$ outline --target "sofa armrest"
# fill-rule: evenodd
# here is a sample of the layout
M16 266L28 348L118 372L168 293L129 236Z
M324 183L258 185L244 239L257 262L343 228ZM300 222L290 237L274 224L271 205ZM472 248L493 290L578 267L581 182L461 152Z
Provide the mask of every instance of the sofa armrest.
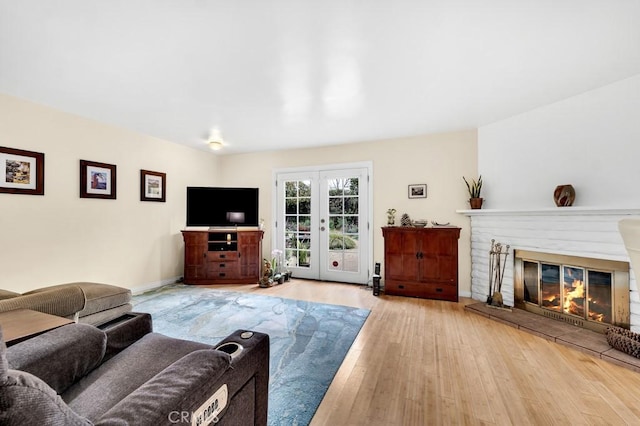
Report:
M220 379L230 367L230 355L211 349L201 349L186 355L162 371L119 402L96 421L95 425L129 424L144 425L158 425L174 423L186 417L186 413L190 413L212 396L220 386Z
M69 324L47 332L11 346L6 351L6 358L10 369L25 371L39 377L58 393L61 393L101 363L105 352L107 338L104 332L92 326L81 324Z
M2 300L0 300L0 312L3 312L16 309L29 309L53 315L64 317L72 317L78 312L84 308L85 302L84 294L80 288L76 286L66 287L40 291Z
M131 312L97 327L106 333L107 337L107 345L105 355L103 361L104 362L111 358L147 334L153 332L152 319L151 314L145 313Z
M250 395L253 420L247 424L260 425L267 425L270 351L270 340L268 335L247 330L237 330L215 346L219 347L228 342L234 342L242 345L243 349L240 353L232 358L231 367L236 374L227 381L230 394L234 396L229 405L227 412L221 414L231 419L237 418L247 410L247 404L243 404L243 397L246 402L246 395L241 398L237 395L247 393L247 384L253 382L253 387L256 395ZM216 425L219 426L224 425L224 417L223 422Z
M186 355L159 373L121 401L96 420L95 425L130 424L142 425L187 424L192 422L192 415L200 416L210 414L215 405L220 411L215 418L215 424L221 426L227 424L250 424L261 426L267 425L267 411L269 368L269 335L254 332L250 338L241 338L243 330L238 330L219 343L216 347L228 342L237 342L245 348L236 356L232 358L229 354L213 349L198 350ZM226 394L226 405L222 406L224 398L221 394ZM213 420L209 416L207 421Z

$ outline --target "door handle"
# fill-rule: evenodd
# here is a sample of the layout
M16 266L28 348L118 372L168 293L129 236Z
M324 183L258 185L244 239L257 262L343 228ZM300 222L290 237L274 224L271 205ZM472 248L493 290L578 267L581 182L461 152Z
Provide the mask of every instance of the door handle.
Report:
M324 231L325 229L325 227L323 226L319 228L321 229L319 230Z

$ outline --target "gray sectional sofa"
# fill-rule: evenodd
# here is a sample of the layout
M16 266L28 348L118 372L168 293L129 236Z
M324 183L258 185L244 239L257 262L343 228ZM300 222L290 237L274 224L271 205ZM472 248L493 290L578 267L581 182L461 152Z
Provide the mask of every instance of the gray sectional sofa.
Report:
M172 338L151 331L150 315L134 313L126 316L124 322L100 328L84 324L70 324L8 347L0 340L0 424L5 425L171 425L179 424L266 425L269 371L269 335L238 330L214 346Z
M0 290L0 312L16 309L30 309L62 317L73 319L77 322L95 325L100 325L116 318L132 310L130 290L115 285L87 282L75 282L45 287L22 294L5 290Z

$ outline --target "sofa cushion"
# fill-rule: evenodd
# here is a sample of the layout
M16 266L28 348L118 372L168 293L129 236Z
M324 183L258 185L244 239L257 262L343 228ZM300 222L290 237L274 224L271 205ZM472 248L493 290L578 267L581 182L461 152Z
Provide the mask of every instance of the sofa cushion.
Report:
M121 400L141 386L161 371L185 355L200 349L210 349L210 345L172 338L155 333L149 333L135 343L101 365L62 394L62 398L75 412L94 421L101 417L104 413Z
M72 284L78 285L84 293L86 301L84 309L79 312L79 316L81 317L93 314L126 304L131 300L131 290L114 285L85 282L77 282Z
M79 316L82 317L113 308L114 307L126 304L131 300L131 290L114 285L88 282L73 282L51 286L24 293L24 295L39 293L45 291L57 290L69 288L79 288L84 297L84 303L83 307L79 309Z
M11 346L7 351L7 357L9 368L28 372L42 379L57 392L61 393L100 364L105 354L107 337L103 331L87 324L71 324L50 331Z
M29 292L19 296L0 300L0 312L18 309L30 309L49 314L64 317L73 317L73 315L85 306L85 298L84 294L80 288L75 286L56 289L51 289L45 288L38 291Z

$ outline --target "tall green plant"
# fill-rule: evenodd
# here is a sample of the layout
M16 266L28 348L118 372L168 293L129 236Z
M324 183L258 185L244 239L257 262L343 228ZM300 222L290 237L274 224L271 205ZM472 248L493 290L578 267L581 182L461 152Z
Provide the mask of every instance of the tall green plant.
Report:
M468 182L464 176L463 179L468 189L469 194L470 198L480 198L483 181L482 183L482 176L480 175L477 181L473 179L471 179L471 183Z

